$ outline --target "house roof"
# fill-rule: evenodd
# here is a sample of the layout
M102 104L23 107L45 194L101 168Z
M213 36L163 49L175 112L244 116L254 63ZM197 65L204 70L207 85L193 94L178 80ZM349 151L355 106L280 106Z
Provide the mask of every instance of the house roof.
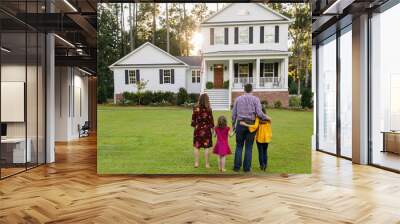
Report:
M201 56L176 56L176 57L190 66L195 67L199 67L201 66L201 62L202 60Z
M180 59L172 55L160 48L149 42L146 42L134 50L117 61L108 67L112 69L116 67L125 66L143 66L148 65L146 66L155 65L172 65L189 66L189 65ZM156 61L150 63L144 64L141 62L146 59L139 59L140 63L122 63L131 57L134 57L134 55L146 47L149 47L154 49L159 52L163 55L167 56L167 57L169 61L168 63L158 62L154 62Z
M280 22L281 21L289 23L293 22L291 21L293 20L276 11L270 8L264 4L260 3L246 3L249 4L255 4L259 6L265 10L281 18ZM244 4L242 3L231 3L227 5L219 11L213 14L204 20L201 24L202 25L218 23L220 22L210 22L211 19L222 13L227 9L231 7L236 4ZM236 21L230 21L233 22L238 22ZM226 24L226 21L225 22Z

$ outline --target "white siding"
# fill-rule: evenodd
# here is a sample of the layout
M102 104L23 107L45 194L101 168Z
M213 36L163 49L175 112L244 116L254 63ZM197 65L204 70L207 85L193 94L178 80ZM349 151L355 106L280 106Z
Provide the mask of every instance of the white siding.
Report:
M186 88L186 67L167 67L169 68L163 67L165 68L131 68L135 70L137 69L140 70L140 77L142 80L149 81L145 89L145 90L156 91L165 91L178 92L180 87ZM125 92L136 92L136 84L125 84L125 68L115 68L114 71L114 93L119 94ZM159 79L159 69L174 69L175 83L173 84L160 84Z
M145 64L149 65L156 64L167 64L182 63L182 62L164 52L160 49L148 43L145 43L141 48L136 51L118 63L119 64Z
M232 26L222 26L229 28L229 45L222 44L218 44L214 43L214 45L210 45L210 27L201 27L201 32L203 36L203 44L202 48L204 53L212 52L225 51L237 51L244 50L242 51L255 50L271 50L288 51L288 24L259 24L255 25L251 25L253 29L253 44L234 44L234 28L237 27L244 26L249 27L250 25L244 25L236 26L238 25ZM275 29L275 25L279 25L279 43L266 43L264 40L264 43L260 43L260 26L271 27L274 32ZM219 32L216 28L214 32ZM265 33L267 29L266 27L264 33Z
M232 4L228 6L222 11L209 19L207 22L211 23L218 22L238 22L268 20L283 20L283 18L271 12L259 5L254 3L235 3L237 4Z

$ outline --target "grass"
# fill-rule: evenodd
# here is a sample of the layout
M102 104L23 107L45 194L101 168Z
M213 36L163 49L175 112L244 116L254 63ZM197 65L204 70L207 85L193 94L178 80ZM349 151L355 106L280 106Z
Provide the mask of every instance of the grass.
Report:
M192 141L193 129L190 125L192 111L188 109L175 107L126 107L107 105L98 105L98 174L218 174L217 156L211 153L211 169L204 168L204 156L201 157L200 168L193 168L193 154ZM294 111L269 109L268 113L273 119L273 139L268 151L269 161L268 173L311 173L311 155L312 113L304 111ZM254 143L252 165L254 173L264 173L258 169L258 152ZM231 169L233 165L233 155L227 157L227 174L234 173ZM231 112L223 112L215 111L214 119L223 114L230 120ZM233 153L235 149L235 137L231 137L230 144Z

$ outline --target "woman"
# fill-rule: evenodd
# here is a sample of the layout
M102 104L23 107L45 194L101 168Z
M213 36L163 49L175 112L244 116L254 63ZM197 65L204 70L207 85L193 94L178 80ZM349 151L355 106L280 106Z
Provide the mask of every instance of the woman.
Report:
M195 163L194 167L197 168L199 165L199 150L204 147L205 150L205 160L206 168L210 168L209 161L209 150L212 146L212 130L214 127L214 122L212 112L210 105L209 98L207 94L201 94L199 98L198 105L195 106L193 110L191 126L194 127L194 135L193 140Z

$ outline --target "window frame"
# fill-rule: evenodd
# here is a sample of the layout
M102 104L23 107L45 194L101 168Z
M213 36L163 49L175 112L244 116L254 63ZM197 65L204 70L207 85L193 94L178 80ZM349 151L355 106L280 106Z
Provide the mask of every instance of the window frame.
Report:
M264 26L264 43L275 43L275 26L271 26L268 25Z
M263 77L270 77L274 78L275 76L275 72L274 63L264 63L263 68ZM271 66L272 68L272 70L267 71L267 67L268 67Z
M136 70L128 70L128 84L136 84L137 80L136 79Z
M172 78L172 74L171 70L173 69L164 69L163 72L163 84L172 84L171 82ZM167 83L166 78L169 78L169 80ZM170 74L167 74L167 70L168 72Z
M250 77L249 64L245 63L239 63L238 68L238 77L241 78L246 78ZM241 68L243 67L247 67L247 71L247 76L241 76L244 74L246 74L246 73L241 73Z
M251 28L247 27L245 27L241 26L243 27L238 27L238 43L241 44L249 44L250 35L249 34L249 29ZM246 41L245 41L241 38L243 37L246 36Z
M216 27L218 28L214 28L214 45L224 45L225 43L225 29L222 27Z
M192 83L200 83L200 70L196 69L193 69L191 75L192 73Z

